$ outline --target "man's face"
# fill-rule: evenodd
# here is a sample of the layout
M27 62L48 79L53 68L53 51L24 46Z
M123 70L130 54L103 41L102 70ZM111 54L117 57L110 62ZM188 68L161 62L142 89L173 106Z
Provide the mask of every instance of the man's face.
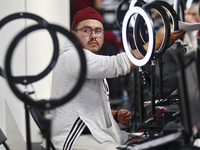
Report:
M93 30L90 36L85 36L83 35L81 30L78 30L79 29L83 28L98 29L103 29L103 25L100 21L92 19L86 19L88 20L84 20L80 22L79 23L79 24L77 28L77 30L79 31L76 31L72 30L72 34L74 34L78 39L82 45L82 47L89 50L94 53L97 53L98 51L102 46L104 39L104 33L101 37L97 37L97 36Z

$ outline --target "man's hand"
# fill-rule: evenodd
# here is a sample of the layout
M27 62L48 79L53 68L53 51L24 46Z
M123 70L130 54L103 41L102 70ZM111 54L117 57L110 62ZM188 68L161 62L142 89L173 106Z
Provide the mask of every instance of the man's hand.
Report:
M154 49L155 51L159 49L161 46L163 42L165 33L164 27L162 27L157 33L155 37L155 49ZM186 32L182 30L178 30L174 31L171 31L170 36L169 44L167 45L170 45L177 40L183 36ZM139 59L144 57L137 51L139 50L133 50L132 52L134 53L135 57L139 58ZM130 69L132 70L137 67L135 64L133 64L129 59L131 67ZM143 46L146 51L148 50L149 43L148 42L143 45Z
M157 32L155 40L155 50L159 49L164 39L164 33L165 35L164 27L162 28ZM186 32L182 30L178 30L174 31L171 31L170 36L169 44L167 45L170 45L177 40L183 36Z
M129 124L130 124L132 119L132 115L131 112L125 109L120 109L118 112L118 122L125 126L129 126Z

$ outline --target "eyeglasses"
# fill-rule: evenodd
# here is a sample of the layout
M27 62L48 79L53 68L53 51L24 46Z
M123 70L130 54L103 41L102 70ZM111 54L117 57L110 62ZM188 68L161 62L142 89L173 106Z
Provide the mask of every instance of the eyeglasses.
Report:
M94 31L94 32L97 38L98 37L102 37L104 34L104 30L100 28L94 29L93 29L86 27L83 28L79 29L73 31L79 31L80 29L82 36L86 37L90 37L93 31Z

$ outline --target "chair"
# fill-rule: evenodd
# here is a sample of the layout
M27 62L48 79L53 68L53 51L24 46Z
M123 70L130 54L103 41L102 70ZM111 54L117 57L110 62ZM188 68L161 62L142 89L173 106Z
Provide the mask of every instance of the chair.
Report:
M44 110L33 107L30 107L29 109L30 113L33 118L33 119L44 136L44 134L46 134L44 130L45 130L45 126L43 121L44 119L43 118L44 114ZM56 150L56 149L52 142L50 141L49 140L49 145L52 150Z
M3 144L6 149L6 150L10 150L10 149L7 144L6 142L7 138L6 137L0 127L0 145Z

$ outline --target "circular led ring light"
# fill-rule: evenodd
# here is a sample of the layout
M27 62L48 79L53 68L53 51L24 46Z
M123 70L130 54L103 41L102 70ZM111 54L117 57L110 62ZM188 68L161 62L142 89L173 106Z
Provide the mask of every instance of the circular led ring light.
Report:
M173 31L175 31L179 29L178 26L178 19L179 21L178 16L176 12L170 4L164 1L157 0L150 3L155 3L159 4L166 9L167 9L170 14L172 21L173 25L173 29L172 27Z
M54 47L53 55L52 56L51 60L49 64L44 71L37 75L38 76L26 77L21 77L15 78L15 82L18 83L20 83L26 85L28 84L36 81L39 80L45 76L52 70L56 63L59 53L58 49ZM34 14L21 12L19 13L12 14L4 18L0 21L0 29L7 23L14 20L24 18L33 20L44 26L47 26L47 21L42 18L41 17ZM58 41L57 36L55 31L49 30L48 30L54 42L54 44L58 43Z
M121 9L124 4L129 2L129 0L124 0L122 1L121 1L116 10L116 14L115 12L116 16L116 22L119 28L121 29L122 27L122 23L124 22L120 21L121 17L120 19L121 11ZM132 0L130 4L132 9L133 5L136 6L143 6L141 5L145 4L145 2L141 0L137 0L133 2ZM131 22L133 22L132 20ZM130 7L129 8L130 10Z
M86 74L86 59L81 45L75 37L67 30L59 26L50 24L46 25L38 24L40 25L35 25L27 28L20 32L12 41L10 45L6 54L5 66L6 70L7 80L10 87L16 96L25 103L26 103L32 106L45 109L51 109L62 105L67 102L75 96L78 92L82 86L84 82ZM39 29L45 29L53 31L57 31L61 33L69 39L74 45L78 52L80 59L81 68L80 69L80 74L76 84L72 89L71 92L59 99L52 99L45 101L34 101L32 98L25 94L22 94L16 85L15 78L17 77L13 77L13 76L11 72L11 61L12 55L16 46L19 41L29 33ZM58 51L59 47L59 46L56 41L54 46Z
M120 22L121 17L120 19L121 9L125 2L126 3L130 0L124 0L122 1L121 1L116 10L116 22L119 28L121 29L122 27L121 20Z
M0 21L0 29L7 23L16 19L19 19L23 18L35 20L36 22L44 24L48 24L46 23L48 22L41 17L34 14L24 12L20 12L18 13L12 14L4 18Z
M154 58L158 58L164 53L168 46L170 37L170 24L169 19L166 12L162 6L156 3L150 3L143 5L143 8L147 11L148 11L152 9L156 9L159 13L160 14L162 19L163 19L165 31L164 39L161 46L158 50L153 53ZM142 21L142 20L141 16L137 16L135 23L136 24L135 29L135 43L140 51L140 53L144 56L146 55L146 51L143 47L144 42L141 42L141 38L140 34L141 30L144 30L143 26L140 26L144 24Z
M179 30L178 19L179 21L178 16L176 12L170 4L164 1L163 1L157 0L159 1L154 1L150 3L155 3L159 4L165 8L166 9L167 9L171 17L172 25L172 29L171 27L172 31L174 31ZM167 47L169 47L174 43L174 41L172 44Z
M124 18L122 28L122 40L124 47L125 50L127 55L132 63L138 66L144 66L150 59L152 55L155 45L155 35L153 27L153 24L151 19L149 15L143 8L136 6L128 10ZM130 19L134 14L137 14L141 15L144 19L147 25L147 28L149 32L149 41L148 50L145 56L141 59L136 58L131 49L130 44L128 41L127 36L127 30L130 20Z
M141 7L146 4L145 2L141 0L141 1L136 0L132 0L129 6L129 10L130 9L135 6L141 6ZM130 22L131 22L132 27L134 28L135 22L135 18L132 17Z

